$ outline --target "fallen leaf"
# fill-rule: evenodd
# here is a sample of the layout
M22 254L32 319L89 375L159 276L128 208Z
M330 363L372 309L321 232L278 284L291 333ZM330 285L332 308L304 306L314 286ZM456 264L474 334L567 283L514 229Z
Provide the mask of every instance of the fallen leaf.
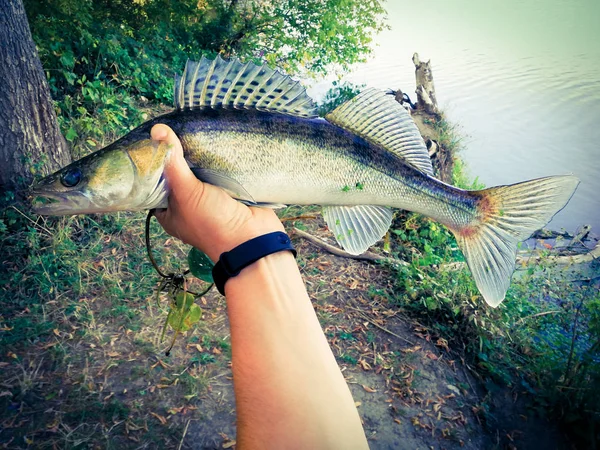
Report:
M401 420L397 418L394 418L394 422L395 422L400 425L401 424L402 424Z
M364 385L362 385L363 389L367 392L372 393L378 392L376 390L368 386Z
M181 412L185 407L186 406L182 406L177 408L175 407L168 410L168 413L172 415L175 415Z
M355 403L355 407L358 407L362 405L362 402L358 401L356 402Z
M367 371L372 369L372 368L366 361L361 359L361 360L358 361L359 365L363 368L363 370Z
M222 448L227 449L232 447L236 445L236 441L234 440L229 440L231 441L225 442L223 443Z
M116 357L120 356L120 353L116 352L112 351L114 352L109 352L106 354L110 357Z
M421 349L421 346L416 345L416 346L406 349L402 349L400 350L404 353L413 353Z
M170 368L172 366L170 366L159 359L155 364L150 367L153 368L154 368L159 365L164 369Z
M190 348L194 348L199 352L203 352L203 348L198 344L188 344L187 347Z
M453 392L458 395L461 395L461 391L455 386L449 384L448 383L447 388Z
M430 352L427 352L426 355L429 359L434 360L434 361L439 359L439 357L434 354Z
M54 330L53 328L53 332L56 336L60 337L60 332L56 327Z
M45 350L54 346L58 344L58 342L50 342L52 343L45 344L45 345L41 347L41 349Z
M152 412L149 413L160 421L162 425L165 425L167 423L167 419L165 417L161 416L156 413Z

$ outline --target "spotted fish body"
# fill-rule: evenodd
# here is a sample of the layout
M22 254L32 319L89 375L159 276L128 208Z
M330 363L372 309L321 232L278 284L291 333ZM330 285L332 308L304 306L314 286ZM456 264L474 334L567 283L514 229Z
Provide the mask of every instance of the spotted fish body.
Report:
M140 210L167 206L168 189L162 173L169 149L148 139L151 127L159 122L169 125L180 138L187 161L198 178L222 188L235 198L249 205L272 207L290 204L320 204L329 227L339 244L353 254L362 253L383 236L391 224L393 207L421 213L448 226L454 233L485 301L496 307L504 297L514 270L517 243L545 224L565 205L579 182L572 176L551 177L479 191L464 191L435 179L425 145L414 123L406 111L389 96L370 88L321 119L316 117L314 104L297 83L268 67L217 59L188 64L184 76L175 80L176 111L147 122L115 143L42 180L34 190L38 196L44 196L50 201L36 207L41 214L67 214L124 210Z

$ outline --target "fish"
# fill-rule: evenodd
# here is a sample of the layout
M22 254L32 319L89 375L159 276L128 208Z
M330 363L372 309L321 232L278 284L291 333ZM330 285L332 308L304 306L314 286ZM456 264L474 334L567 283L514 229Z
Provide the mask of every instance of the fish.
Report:
M285 205L321 205L324 218L339 245L353 255L361 254L383 237L391 226L394 208L416 212L445 225L453 234L484 300L494 308L504 300L515 266L517 245L546 224L570 200L580 180L572 175L552 176L474 191L460 189L436 179L426 145L410 114L388 94L373 88L366 89L322 118L318 117L317 106L298 81L268 66L217 57L212 60L204 57L199 61L188 61L182 75L175 78L175 110L143 124L112 144L77 161L38 182L31 190L33 212L44 215L64 215L144 210L167 207L169 188L163 173L170 149L167 144L151 141L150 130L156 124L165 124L172 128L181 141L187 162L198 179L223 189L234 198L248 205L275 208Z

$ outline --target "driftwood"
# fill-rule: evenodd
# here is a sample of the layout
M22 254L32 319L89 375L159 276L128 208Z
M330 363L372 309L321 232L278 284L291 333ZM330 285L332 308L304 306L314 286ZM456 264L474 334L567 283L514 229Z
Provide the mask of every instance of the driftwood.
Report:
M417 109L423 110L429 114L439 116L440 113L437 102L430 61L425 62L421 62L417 53L413 54L413 62L415 66L417 104Z
M585 264L593 262L595 260L600 259L600 240L593 249L583 253L570 255L552 255L543 257L539 256L517 257L517 264L527 265L530 264L536 264L544 260L544 261L560 265L564 265Z

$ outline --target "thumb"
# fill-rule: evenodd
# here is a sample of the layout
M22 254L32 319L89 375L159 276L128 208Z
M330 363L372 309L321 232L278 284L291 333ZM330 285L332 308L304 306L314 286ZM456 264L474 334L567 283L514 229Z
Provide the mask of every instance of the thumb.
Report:
M162 124L156 124L151 130L151 136L152 140L157 141L168 146L169 150L164 172L172 195L178 196L176 193L187 192L191 189L196 189L201 184L191 171L184 157L181 142L172 129L166 125Z

